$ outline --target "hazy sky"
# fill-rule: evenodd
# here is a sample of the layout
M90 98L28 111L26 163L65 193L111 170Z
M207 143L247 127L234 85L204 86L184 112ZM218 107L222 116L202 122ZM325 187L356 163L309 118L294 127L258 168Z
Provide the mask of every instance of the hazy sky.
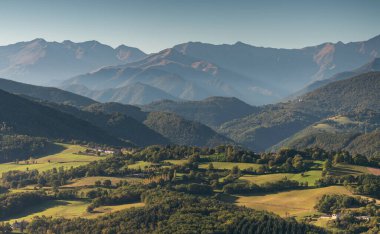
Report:
M230 44L239 41L259 46L290 48L297 48L319 44L326 41L333 42L341 41L345 42L366 40L380 33L380 0L264 0L260 1L248 0L137 0L32 0L0 0L0 45L39 38L43 38L49 41L61 41L68 39L75 41L96 40L114 47L121 44L137 47L147 52L155 52L182 42L193 41L199 41L219 44L224 43Z

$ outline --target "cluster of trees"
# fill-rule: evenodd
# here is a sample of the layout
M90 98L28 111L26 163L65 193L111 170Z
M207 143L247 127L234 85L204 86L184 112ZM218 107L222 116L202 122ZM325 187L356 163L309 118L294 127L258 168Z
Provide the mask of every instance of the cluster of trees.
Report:
M205 184L192 183L188 184L180 184L175 186L174 188L176 191L183 192L191 194L204 195L211 195L215 192L213 192L213 188L209 185Z
M372 201L358 197L354 197L346 195L330 194L324 194L319 200L315 206L315 210L316 209L321 212L328 213L334 213L344 208L349 208L366 206L368 204L373 203L376 201Z
M362 174L360 175L330 176L326 176L320 179L315 182L316 186L321 187L329 186L334 185L343 185L348 186L356 194L372 196L380 199L380 176L373 175L369 174Z
M139 202L140 200L141 195L145 190L149 188L148 186L140 185L126 185L128 186L123 186L118 188L114 190L109 190L111 191L106 190L100 191L102 190L96 190L96 193L87 194L87 195L94 196L92 201L90 205L88 206L87 210L88 212L92 212L95 208L104 205L117 205L130 203ZM156 185L151 185L154 186Z
M8 162L18 160L23 160L27 159L32 156L36 157L44 153L56 151L59 147L51 143L45 138L36 137L32 137L24 135L8 135L1 134L0 130L0 163Z
M26 192L22 193L8 193L0 195L0 219L10 217L23 211L27 208L50 199L45 193L37 192Z
M28 232L33 233L132 233L215 233L261 233L265 234L282 232L287 233L326 233L323 229L303 223L299 223L293 220L286 220L272 214L262 211L256 211L246 208L220 202L214 199L166 190L167 189L150 189L143 193L141 197L145 204L144 207L126 210L96 219L84 219L80 218L72 220L62 218L56 219L41 217L36 218L28 225Z
M285 178L283 179L278 181L265 183L261 185L256 185L258 184L244 182L244 183L240 182L236 183L229 183L223 186L223 190L225 193L232 194L256 193L269 193L287 190L299 189L308 186L308 184L301 184L297 181L289 180Z

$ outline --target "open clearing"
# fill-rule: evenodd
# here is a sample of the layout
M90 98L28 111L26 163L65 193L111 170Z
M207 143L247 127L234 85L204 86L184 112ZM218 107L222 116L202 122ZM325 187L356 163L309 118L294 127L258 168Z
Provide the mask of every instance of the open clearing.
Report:
M87 213L86 209L90 202L85 201L75 201L57 200L55 201L47 201L42 205L36 206L23 212L23 213L12 219L3 221L13 222L17 220L19 221L23 220L30 221L33 217L38 216L43 216L57 218L57 217L72 218L80 217L85 218L95 218L102 215L134 207L140 207L144 206L144 203L135 203L127 204L112 206L102 206L95 209L93 213Z
M320 170L312 170L304 173L303 177L301 173L280 173L276 174L258 175L245 175L239 178L242 180L246 180L252 183L259 184L263 184L269 182L273 182L278 181L286 177L287 179L291 180L295 180L299 182L308 182L309 185L314 185L315 181L321 178L322 176L322 171Z
M265 195L259 195L237 196L236 204L259 210L267 210L275 213L281 216L286 216L286 212L290 215L298 216L298 217L310 214L316 212L313 208L317 201L322 195L327 194L334 194L332 193L351 195L352 193L343 186L331 186L329 187L300 190L296 190Z
M372 174L376 175L380 175L380 169L378 168L367 168L368 171Z
M133 169L137 169L141 168L139 169L144 170L145 167L148 167L152 165L152 163L150 162L142 161L138 161L134 164L128 165L128 168Z
M36 169L40 171L44 171L49 170L55 168L64 167L65 169L73 167L77 167L83 165L85 165L93 161L97 160L104 159L104 157L92 156L82 155L76 154L80 151L84 151L85 149L84 147L76 145L58 144L66 148L59 153L46 156L35 160L38 163L32 164L27 164L26 165L24 161L20 161L19 164L13 163L6 163L0 164L0 175L5 172L12 170L18 170L23 171Z

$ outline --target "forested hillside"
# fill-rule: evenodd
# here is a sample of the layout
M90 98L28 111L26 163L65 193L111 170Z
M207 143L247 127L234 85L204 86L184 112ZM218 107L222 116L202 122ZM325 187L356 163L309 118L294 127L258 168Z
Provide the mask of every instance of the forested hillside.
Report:
M256 150L264 150L276 144L312 124L320 120L329 116L342 114L349 112L359 112L368 109L376 112L380 112L380 92L380 72L371 72L354 77L346 80L334 82L305 95L296 100L278 104L266 106L257 114L253 114L249 116L231 121L224 124L220 127L219 131L227 135L232 139Z

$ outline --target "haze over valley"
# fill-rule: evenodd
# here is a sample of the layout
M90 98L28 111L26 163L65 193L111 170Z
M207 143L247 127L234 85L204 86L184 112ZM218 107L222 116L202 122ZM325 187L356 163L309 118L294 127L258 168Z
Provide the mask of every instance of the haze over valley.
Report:
M380 3L373 1L325 1L319 2L289 1L178 1L174 0L138 1L99 0L67 1L53 0L55 2L14 0L0 3L0 112L0 233L78 234L83 233L219 233L266 234L355 233L373 234L380 233L380 33L378 29Z

